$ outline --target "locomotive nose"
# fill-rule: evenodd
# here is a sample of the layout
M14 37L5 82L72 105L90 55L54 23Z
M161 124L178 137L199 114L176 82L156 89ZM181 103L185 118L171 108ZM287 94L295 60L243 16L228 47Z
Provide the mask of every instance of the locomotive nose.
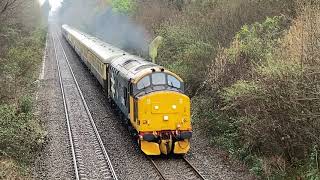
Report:
M156 93L152 93L144 97L139 104L142 109L143 106L144 111L140 116L142 124L146 124L146 127L154 131L177 130L191 130L190 113L190 101L188 97L183 94L176 92L158 92Z
M184 154L188 151L190 147L189 140L191 138L191 134L190 107L190 99L185 95L178 92L168 91L162 91L160 92L154 92L142 97L138 101L138 106L139 112L138 116L140 121L140 128L141 140L146 140L142 144L141 148L146 154L151 151L151 146L153 150L154 149L160 149L156 154L160 153L167 154L173 151L174 153L179 154ZM147 138L151 133L152 135L153 139Z

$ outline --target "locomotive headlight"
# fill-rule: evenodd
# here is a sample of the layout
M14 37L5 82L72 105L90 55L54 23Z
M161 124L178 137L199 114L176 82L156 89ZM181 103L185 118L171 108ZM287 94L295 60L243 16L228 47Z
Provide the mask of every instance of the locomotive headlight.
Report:
M157 110L159 109L159 106L154 106L154 109Z
M163 115L163 120L168 121L169 120L169 116L165 115L164 117Z
M176 105L172 105L172 109L176 110L175 109L178 107Z

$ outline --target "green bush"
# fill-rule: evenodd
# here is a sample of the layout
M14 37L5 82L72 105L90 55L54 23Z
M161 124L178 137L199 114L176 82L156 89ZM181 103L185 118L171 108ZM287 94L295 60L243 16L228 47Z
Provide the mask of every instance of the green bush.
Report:
M0 74L1 78L0 83L1 88L0 93L0 157L5 156L23 162L27 162L31 161L35 151L39 148L43 141L44 133L40 124L33 114L32 108L33 104L31 96L28 95L32 93L33 82L37 79L39 67L41 63L43 54L43 49L46 36L46 32L39 29L25 37L20 37L16 35L14 36L15 41L8 49L6 55L0 60L1 69Z
M193 29L189 26L183 25L176 25L164 24L159 30L158 34L164 37L164 41L159 50L159 57L158 62L168 68L182 77L187 83L186 89L189 95L192 97L203 80L202 78L205 74L205 70L207 65L211 57L214 50L213 46L197 37L197 30Z
M32 99L30 96L23 96L20 101L20 111L23 113L31 113L32 111L33 104Z
M246 25L242 27L240 31L236 34L236 38L239 43L239 48L240 52L247 56L250 60L254 62L258 62L264 59L269 56L276 44L277 44L278 38L280 38L283 33L286 22L283 16L276 16L271 18L269 17L262 23L257 22L250 26Z
M315 145L312 149L312 151L311 151L307 165L307 172L305 176L306 179L315 180L319 180L320 178L320 169L319 150L317 145Z
M135 9L135 1L131 0L112 0L111 6L112 4L112 9L117 12L122 13L128 14L133 12Z
M7 156L18 160L22 162L29 162L34 152L38 150L44 139L44 133L39 124L39 123L30 112L26 113L21 112L17 112L15 108L11 106L5 105L1 105L0 108L0 156Z
M2 78L0 81L0 86L4 88L0 88L0 102L7 102L16 103L20 96L26 92L30 87L37 77L39 66L42 61L44 42L45 44L46 32L40 29L35 31L28 36L23 38L18 38L17 42L11 45L12 47L9 48L4 58L0 59L0 64L1 68L0 75Z

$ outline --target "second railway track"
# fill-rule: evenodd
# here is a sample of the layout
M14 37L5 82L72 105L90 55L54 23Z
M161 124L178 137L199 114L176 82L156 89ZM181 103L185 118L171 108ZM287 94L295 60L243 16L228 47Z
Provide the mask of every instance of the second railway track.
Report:
M73 160L74 173L75 179L109 179L118 180L109 157L106 151L91 115L85 100L80 89L69 62L60 40L58 34L52 33L52 39L59 77L61 91L65 113L66 122L67 126Z

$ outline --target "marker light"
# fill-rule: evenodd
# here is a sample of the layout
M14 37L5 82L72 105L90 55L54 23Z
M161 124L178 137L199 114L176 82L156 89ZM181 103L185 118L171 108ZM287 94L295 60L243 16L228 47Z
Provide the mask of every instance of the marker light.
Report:
M169 119L169 118L166 114L163 118L163 120L168 121Z
M172 105L172 109L176 109L178 107L176 105Z
M157 110L159 109L159 106L154 106L154 109Z

